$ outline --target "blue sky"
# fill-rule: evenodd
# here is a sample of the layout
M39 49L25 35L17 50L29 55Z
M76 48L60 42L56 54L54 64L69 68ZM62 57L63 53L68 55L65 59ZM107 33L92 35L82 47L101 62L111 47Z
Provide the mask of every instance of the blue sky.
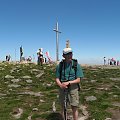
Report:
M120 61L120 46L119 48L120 40L120 0L0 0L0 60L5 60L5 55L9 53L14 61L16 52L16 59L20 60L19 59L19 48L22 44L24 51L24 57L33 56L37 57L36 52L39 48L43 48L43 52L49 51L51 56L55 61L56 57L56 34L53 30L55 26L57 19L59 24L59 29L62 33L59 36L59 58L62 59L62 50L65 48L66 40L70 40L70 45L74 52L74 58L76 58L83 64L89 64L94 63L94 64L98 63L99 64L103 62L103 57L119 59Z

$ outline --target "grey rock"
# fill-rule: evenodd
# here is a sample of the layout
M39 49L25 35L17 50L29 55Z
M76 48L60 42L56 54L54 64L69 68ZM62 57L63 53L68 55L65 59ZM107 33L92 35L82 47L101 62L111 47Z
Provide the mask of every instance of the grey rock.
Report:
M117 95L113 95L114 98L117 98L119 96Z
M104 120L112 120L112 118L107 118Z
M56 112L55 100L54 102L53 100L52 108L53 112Z
M34 92L30 91L32 92L28 91L30 92L25 92L19 93L17 94L29 95L38 96L36 97L42 96L41 93L42 92Z
M116 85L113 87L115 87L120 90L120 87Z
M37 75L35 76L38 78L39 78L45 73L43 72L42 72Z
M32 83L32 80L26 80L27 83Z
M88 96L87 98L86 96L86 101L94 101L98 99L94 96Z
M112 104L113 106L120 107L120 102L116 102Z
M12 112L12 115L15 119L19 119L23 113L23 109L19 108L18 108Z
M9 86L8 84L8 87L12 87L17 88L21 86L21 85L14 84L10 84Z
M30 79L32 77L28 76L23 76L22 78L26 79Z
M44 103L45 101L41 99L40 98L40 102Z
M47 84L46 83L47 87L51 87L53 85L51 84Z
M39 72L41 70L36 69L32 69L31 72Z
M38 111L38 108L34 108L31 110L35 111Z
M87 109L87 107L83 105L81 105L79 106L82 112L83 113L79 116L78 120L87 120L89 116Z
M0 96L6 96L6 94L0 93Z
M91 80L91 83L94 83L98 80Z
M14 83L16 83L20 81L20 79L12 79L11 81Z
M87 120L88 118L88 116L81 116L83 117L79 117L78 120Z
M32 120L32 116L28 116L28 120Z
M110 78L110 80L115 81L120 81L120 78Z
M15 76L7 75L4 77L7 79L13 79L14 77Z

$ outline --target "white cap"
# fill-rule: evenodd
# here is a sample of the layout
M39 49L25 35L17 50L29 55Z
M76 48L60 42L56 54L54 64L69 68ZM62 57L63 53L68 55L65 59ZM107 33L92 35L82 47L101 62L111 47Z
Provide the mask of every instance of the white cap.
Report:
M71 52L73 52L71 48L64 48L63 50L63 54L67 54Z

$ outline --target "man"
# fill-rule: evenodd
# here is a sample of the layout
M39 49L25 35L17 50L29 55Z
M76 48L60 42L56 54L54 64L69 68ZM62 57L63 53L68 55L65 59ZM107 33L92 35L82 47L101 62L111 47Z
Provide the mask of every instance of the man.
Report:
M79 101L78 84L79 84L82 77L83 77L83 73L81 68L79 64L77 62L76 71L75 70L73 67L74 61L72 58L73 54L71 53L73 53L71 48L65 48L63 51L63 56L65 59L63 60L62 71L60 71L60 63L56 68L56 82L57 84L60 88L60 92L59 96L62 109L62 114L64 117L63 113L64 107L63 109L64 95L64 89L68 88L69 90L68 95L69 100L73 114L73 118L74 120L78 120L78 109ZM69 88L68 87L69 85Z
M37 53L38 61L37 59L37 64L40 65L40 58L39 53L40 55L40 50L38 50Z
M43 64L43 54L42 49L41 47L39 56L40 58L40 63L42 67Z
M39 66L40 64L42 67L43 61L43 55L42 48L40 48L37 52L38 60L37 62Z
M102 58L104 59L104 65L106 65L106 57Z
M23 55L23 49L21 45L20 50L20 63L23 59L22 57Z

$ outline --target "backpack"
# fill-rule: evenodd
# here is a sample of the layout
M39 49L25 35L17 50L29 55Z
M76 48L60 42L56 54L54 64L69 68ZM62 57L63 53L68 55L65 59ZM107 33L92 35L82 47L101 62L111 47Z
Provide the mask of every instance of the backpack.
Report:
M78 62L77 59L72 59L73 63L73 64L72 68L74 68L75 74L75 79L78 77L76 76L77 70L77 66ZM62 73L62 69L64 61L64 60L62 60L59 65L60 65L59 69L60 75L60 82L61 80ZM78 84L78 91L80 91L80 86L78 82L77 86Z

